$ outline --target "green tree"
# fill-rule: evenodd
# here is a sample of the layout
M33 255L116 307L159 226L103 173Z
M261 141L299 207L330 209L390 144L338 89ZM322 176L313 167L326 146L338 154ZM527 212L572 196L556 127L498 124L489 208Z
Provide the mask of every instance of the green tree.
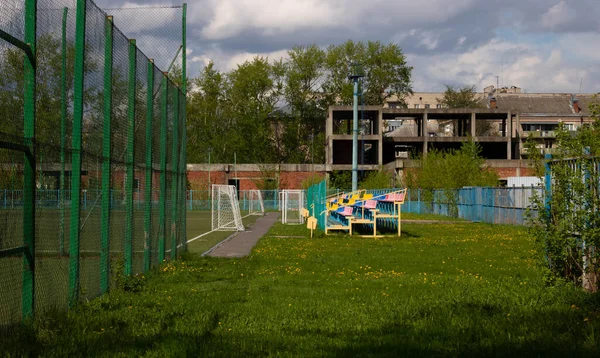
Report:
M318 163L324 161L324 120L328 106L327 99L320 95L323 91L322 85L325 74L325 52L315 45L309 46L296 46L288 52L289 59L285 64L284 101L288 104L289 112L275 117L278 124L278 161L289 163L305 163L313 160Z
M532 209L527 213L531 226L531 232L539 246L540 261L547 269L547 278L551 282L558 278L581 284L586 288L594 291L598 289L598 276L600 272L598 261L600 254L596 248L600 245L600 197L598 194L600 179L598 167L600 152L600 105L596 103L589 105L594 124L580 126L575 135L561 125L557 131L558 150L553 154L552 162L546 164L551 166L552 181L551 191L544 196L538 195L534 197Z
M368 173L358 185L359 188L368 190L375 189L393 188L395 186L394 183L395 182L393 174L392 174L381 169L380 170L372 171Z
M281 62L270 65L267 58L256 57L251 61L246 61L228 74L227 79L229 86L227 92L225 112L226 120L230 118L234 124L234 130L225 134L230 137L233 148L241 162L252 163L272 163L276 159L272 152L274 138L272 128L268 120L269 116L274 110L281 96L282 88L283 67Z
M437 101L445 107L450 108L481 108L482 105L477 97L476 89L475 86L463 86L459 87L448 85L446 85L446 90L445 90L442 98L437 98Z
M330 174L328 187L334 189L347 190L352 188L352 172L347 170L343 171L334 171Z
M36 58L36 97L35 101L36 121L36 134L38 163L59 162L60 157L61 129L62 55L62 40L53 33L46 33L37 37ZM23 60L25 55L20 49L10 47L3 51L0 60L0 117L5 119L1 132L5 140L16 143L21 143L23 134L24 78ZM102 87L96 86L89 80L84 87L83 99L84 103L83 143L95 149L96 143L90 144L89 136L96 131L102 111L96 113L97 108L101 108L101 99ZM73 104L75 46L73 42L68 42L66 48L66 99L68 104ZM87 49L91 46L87 45L84 66L84 74L90 78L99 68L98 62L92 57L94 52ZM72 135L72 106L67 106L67 117L65 121L65 145L70 148ZM0 155L0 162L15 165L22 162L14 159L15 152L3 151L6 155ZM20 182L20 174L11 169L9 182ZM40 172L39 182L44 184L43 172Z
M446 90L441 98L436 98L441 105L447 108L483 108L484 106L477 94L475 86L456 86L446 85ZM489 121L480 120L476 122L476 136L488 136L493 134L493 127ZM448 121L454 128L455 134L458 126L457 120L452 120ZM448 123L439 123L443 125Z
M225 118L226 105L225 100L227 88L226 76L214 68L214 63L210 62L192 83L196 90L188 92L187 113L188 147L188 162L208 162L209 151L211 154L213 163L231 161L229 137L223 134L232 132L235 128L234 123L230 118Z
M399 102L403 103L407 95L412 93L411 80L412 67L407 65L406 59L399 46L393 43L385 45L378 41L358 42L350 40L340 45L332 45L327 48L326 65L328 76L324 88L330 102L338 104L352 104L353 92L353 84L348 80L349 64L356 62L362 64L365 76L363 80L364 102L368 105L382 105L389 97L396 96Z
M325 159L325 119L329 105L352 103L352 84L348 79L348 62L359 61L364 65L366 75L363 86L366 104L381 104L390 96L397 96L401 102L411 90L410 81L411 67L407 66L405 58L399 47L394 44L385 45L378 42L357 42L349 41L341 45L331 46L325 51L315 45L305 46L296 46L288 52L289 59L270 62L265 58L257 57L240 65L235 69L226 73L219 73L211 62L196 79L192 80L197 90L190 92L187 109L189 138L188 157L190 161L207 162L207 148L212 148L213 161L231 162L235 151L239 162L270 163L322 163Z
M466 186L496 186L498 182L498 176L496 172L484 166L485 160L480 155L481 149L478 143L473 141L464 142L459 150L442 151L432 150L425 156L419 159L420 167L413 173L406 178L408 187L423 189L423 197L426 202L432 202L434 190L442 190L444 198L444 203L449 205L451 215L457 216L457 194L456 190Z

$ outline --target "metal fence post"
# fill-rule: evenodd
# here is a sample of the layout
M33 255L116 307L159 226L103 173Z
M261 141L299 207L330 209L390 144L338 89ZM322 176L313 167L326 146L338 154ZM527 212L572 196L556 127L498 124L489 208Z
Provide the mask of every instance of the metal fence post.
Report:
M35 136L36 114L35 110L36 96L36 81L35 58L26 56L24 62L24 143L29 150L24 155L24 163L23 224L23 245L25 249L23 259L22 311L23 319L33 316L35 307L35 189L36 165ZM37 0L25 0L25 41L34 57L36 52L36 44Z
M62 29L62 46L61 83L61 120L60 129L61 133L60 138L60 155L61 169L59 181L59 190L65 190L65 155L66 133L67 100L67 86L66 82L67 62L67 41L66 37L67 27L68 8L66 6L63 10ZM64 194L60 193L59 207L60 213L59 243L60 247L60 253L64 254L64 242L65 230L64 223L65 215Z
M152 149L153 137L153 99L154 77L154 65L153 60L149 60L147 66L147 94L146 117L146 140L145 179L144 189L145 197L145 213L144 217L145 221L145 234L144 257L144 271L150 270L151 263L150 259L152 227L152 160L153 151Z
M86 13L86 0L77 0L76 19L75 67L74 72L74 101L73 118L72 151L71 186L71 208L70 231L70 244L69 248L70 260L70 265L69 306L75 305L79 297L80 285L79 275L80 265L79 249L80 237L80 213L81 205L80 201L81 189L81 169L82 165L81 160L82 136L83 107L84 68Z
M110 206L112 199L112 193L110 189L111 169L111 130L112 108L112 89L113 35L113 20L112 16L107 16L105 20L105 48L104 71L104 110L103 137L102 179L101 235L100 258L100 290L102 294L108 290L109 278L109 251L110 229Z
M168 80L167 73L164 73L162 78L161 99L161 118L160 159L160 182L159 205L159 231L158 254L159 262L161 262L165 259L166 243L166 227L165 223L166 209L166 159L167 153L166 149L167 143L167 130L168 102Z
M183 102L182 109L182 143L181 147L183 152L182 155L182 190L184 193L187 188L187 127L186 122L187 114L186 116L187 93L187 53L186 55L187 48L186 44L187 38L187 4L183 2L182 17L182 95ZM185 202L182 202L182 216L181 220L184 249L187 251L187 214ZM183 200L185 200L185 194L183 194Z
M178 133L179 103L179 89L175 86L173 89L173 109L174 113L173 117L172 138L172 153L171 176L171 203L172 207L171 218L171 259L175 259L177 252L177 243L176 226L178 223L177 196L178 192L177 190L178 174L177 176L178 168Z
M124 271L125 275L132 275L133 254L132 250L133 242L133 216L134 206L133 199L134 177L135 124L136 79L137 49L135 39L129 39L129 46L128 97L128 112L126 163L125 198L126 212L125 224L124 253L125 266Z

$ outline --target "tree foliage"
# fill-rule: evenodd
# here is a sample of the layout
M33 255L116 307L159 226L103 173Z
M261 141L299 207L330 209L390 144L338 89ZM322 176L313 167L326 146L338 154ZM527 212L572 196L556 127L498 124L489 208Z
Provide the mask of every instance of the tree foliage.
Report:
M450 108L481 108L482 106L477 97L476 90L475 86L455 86L447 85L442 98L437 98L437 101L445 107Z
M410 81L411 71L400 48L394 44L385 45L379 42L358 42L349 41L340 45L333 45L324 50L316 45L296 46L288 51L288 59L273 61L259 56L238 66L229 72L220 72L212 62L207 65L199 76L191 81L192 87L188 95L188 158L190 162L207 162L210 149L212 162L231 162L235 152L239 163L323 163L325 159L325 123L328 107L335 104L349 104L352 100L352 83L348 80L349 63L356 61L361 62L365 68L364 89L365 104L382 104L386 98L395 95L402 99L411 92Z
M381 169L376 171L372 171L366 174L364 178L360 182L357 186L361 189L371 190L375 189L394 188L394 175Z
M443 94L442 98L436 98L439 103L444 107L449 108L483 108L483 104L477 95L476 89L474 85L456 86L446 85L446 89ZM476 122L476 136L487 136L493 134L494 129L490 121L480 120ZM456 130L457 124L456 120L450 120Z
M442 190L444 198L437 198L443 200L449 207L450 215L457 215L457 194L456 189L469 186L496 186L498 182L498 176L496 172L485 167L485 160L480 156L481 150L480 145L473 141L464 142L459 150L440 151L436 150L429 151L427 155L419 159L421 165L415 172L408 172L405 178L406 185L411 188L422 188L424 201L429 202L433 200L434 190Z
M561 124L557 132L558 149L551 161L546 164L551 167L552 183L550 192L534 198L532 209L528 213L532 230L543 256L541 261L548 270L548 278L552 281L557 278L583 284L587 289L594 290L598 289L598 277L600 273L598 262L600 255L597 249L600 245L600 197L599 193L600 173L600 107L597 103L589 106L594 120L593 124L580 126L575 135Z

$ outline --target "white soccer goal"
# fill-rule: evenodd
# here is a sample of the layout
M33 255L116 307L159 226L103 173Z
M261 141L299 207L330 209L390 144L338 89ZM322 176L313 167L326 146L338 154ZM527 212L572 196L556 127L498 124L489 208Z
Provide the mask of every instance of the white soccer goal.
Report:
M282 211L283 205L282 207L283 197L283 191L279 191L278 194L278 211Z
M237 195L236 187L232 185L212 185L212 230L229 231L244 231Z
M248 211L249 211L248 215L264 215L264 205L261 192L260 190L250 190L247 192L248 206Z
M302 215L302 209L304 206L304 192L301 190L282 190L282 199L281 203L282 213L282 224L301 224L305 221Z

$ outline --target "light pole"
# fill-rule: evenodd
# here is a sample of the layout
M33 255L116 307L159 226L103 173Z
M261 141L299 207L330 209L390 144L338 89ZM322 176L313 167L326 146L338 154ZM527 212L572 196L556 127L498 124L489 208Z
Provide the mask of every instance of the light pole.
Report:
M361 64L357 62L353 62L351 65L351 70L348 78L352 80L354 84L353 99L353 141L352 164L352 191L357 191L358 175L358 99L359 79L364 77L364 73L363 68Z

